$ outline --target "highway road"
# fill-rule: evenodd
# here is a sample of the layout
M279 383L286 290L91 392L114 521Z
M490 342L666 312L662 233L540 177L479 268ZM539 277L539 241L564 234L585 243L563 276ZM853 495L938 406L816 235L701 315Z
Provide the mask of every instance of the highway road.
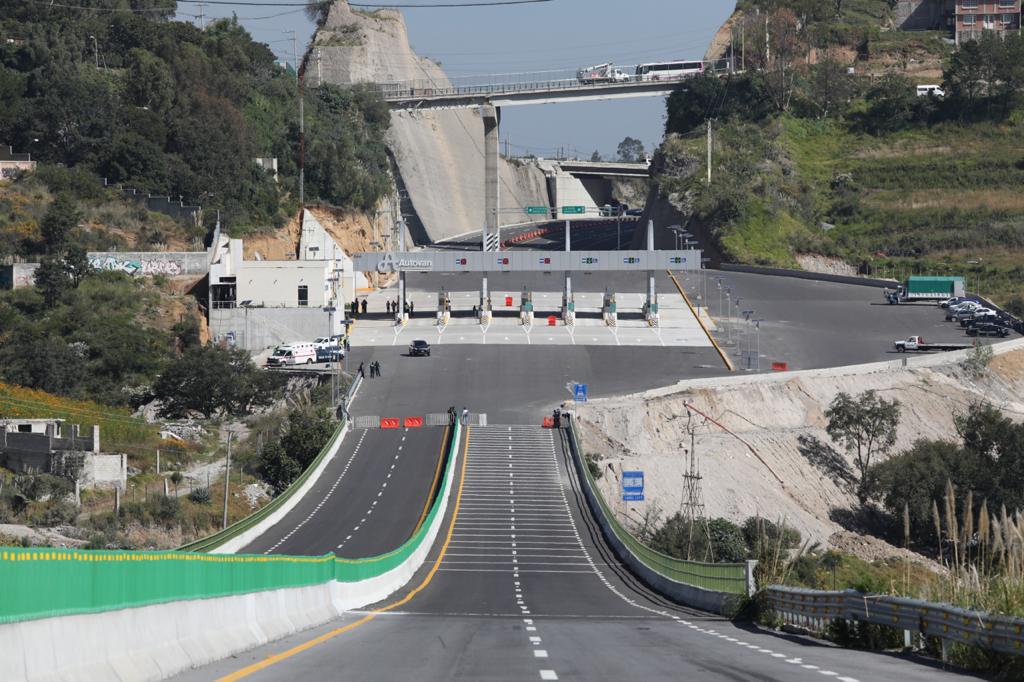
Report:
M435 480L446 432L444 427L405 429L354 429L347 434L338 453L329 464L310 492L277 524L241 551L241 553L272 553L298 555L321 555L333 552L339 556L354 558L373 556L395 549L411 536L421 519Z
M185 674L184 680L234 679L447 680L820 680L828 678L849 682L872 680L932 681L958 677L929 664L891 655L844 650L809 639L775 634L668 603L636 582L614 559L584 508L579 483L568 463L561 432L530 426L470 427L455 500L445 521L444 536L407 589L384 602L331 623Z

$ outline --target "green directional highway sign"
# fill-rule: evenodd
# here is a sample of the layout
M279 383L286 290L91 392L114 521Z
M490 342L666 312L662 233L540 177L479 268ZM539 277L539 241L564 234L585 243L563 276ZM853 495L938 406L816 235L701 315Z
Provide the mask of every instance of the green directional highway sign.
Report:
M549 208L546 206L526 206L526 213L530 215L547 215L549 212Z
M566 215L575 214L584 214L585 210L585 206L564 206L561 208L561 212Z

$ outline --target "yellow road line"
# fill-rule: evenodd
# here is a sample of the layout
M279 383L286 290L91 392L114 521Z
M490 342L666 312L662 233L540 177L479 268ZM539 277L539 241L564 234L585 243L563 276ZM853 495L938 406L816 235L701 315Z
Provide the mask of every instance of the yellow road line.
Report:
M692 313L727 367L731 371L735 371L735 368L727 353L722 349L694 308L688 297L671 270L666 271L673 282Z
M467 426L466 439L460 471L459 487L450 524L445 539L438 556L430 570L421 583L400 600L373 611L357 621L328 632L281 653L268 657L263 660L220 678L217 682L231 682L242 679L254 673L265 669L340 635L350 631L374 619L380 614L406 604L417 594L429 585L437 571L446 553L452 538L460 507L467 462L470 433L470 427Z
M440 478L444 457L445 447L450 426L446 426L442 440L441 447L433 479L425 503L424 507L412 533L412 537L418 532L428 513L434 496L437 484Z

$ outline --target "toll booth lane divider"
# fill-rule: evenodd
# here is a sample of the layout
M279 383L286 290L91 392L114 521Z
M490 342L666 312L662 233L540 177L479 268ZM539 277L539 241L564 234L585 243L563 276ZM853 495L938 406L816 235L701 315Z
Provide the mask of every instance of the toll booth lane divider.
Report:
M441 488L419 530L401 546L388 553L363 559L342 559L334 556L230 555L175 551L155 552L0 547L0 580L6 597L0 600L0 653L0 680L31 679L163 679L324 623L350 611L381 601L402 588L423 565L441 530L458 477L464 428L458 421L452 426Z

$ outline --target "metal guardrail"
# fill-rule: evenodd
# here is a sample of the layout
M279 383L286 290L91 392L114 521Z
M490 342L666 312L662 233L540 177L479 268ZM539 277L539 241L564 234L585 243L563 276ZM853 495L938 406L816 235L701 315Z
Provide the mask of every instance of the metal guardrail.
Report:
M790 623L822 632L832 620L858 621L891 627L905 632L905 643L909 648L913 634L939 638L942 643L943 660L947 659L947 647L951 642L1010 654L1024 655L1024 619L991 614L938 603L884 595L864 594L853 591L822 591L774 585L765 590L772 609Z
M644 565L656 573L675 582L712 591L749 596L753 590L752 569L756 562L736 563L709 563L681 560L659 552L643 544L621 525L597 488L596 484L585 462L580 461L578 466L585 478L585 484L591 491L616 538ZM567 415L569 419L568 429L574 449L573 456L578 459L583 457L572 415Z

